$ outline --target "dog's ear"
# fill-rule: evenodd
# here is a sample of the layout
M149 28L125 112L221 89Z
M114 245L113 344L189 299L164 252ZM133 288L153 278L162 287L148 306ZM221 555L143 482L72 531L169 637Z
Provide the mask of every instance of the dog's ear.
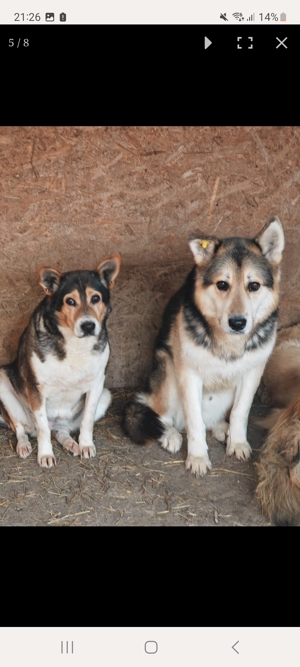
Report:
M121 258L119 253L108 258L102 262L98 265L96 271L98 272L102 282L109 290L114 286L114 282L120 270Z
M259 233L254 239L259 245L265 258L272 264L277 265L281 262L282 254L284 247L284 234L282 224L279 218L276 216L270 219Z
M57 289L59 285L62 275L61 273L54 269L49 267L41 267L37 270L39 278L39 283L43 288L47 295L53 295Z
M195 263L199 265L207 263L212 257L214 253L215 249L219 244L219 240L215 237L211 236L197 234L193 234L188 238L190 248L194 256Z

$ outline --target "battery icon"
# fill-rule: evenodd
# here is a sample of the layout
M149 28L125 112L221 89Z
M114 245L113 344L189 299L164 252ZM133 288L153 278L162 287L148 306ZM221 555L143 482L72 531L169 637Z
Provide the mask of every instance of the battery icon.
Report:
M286 15L285 13L281 13L280 16L280 21L286 21Z

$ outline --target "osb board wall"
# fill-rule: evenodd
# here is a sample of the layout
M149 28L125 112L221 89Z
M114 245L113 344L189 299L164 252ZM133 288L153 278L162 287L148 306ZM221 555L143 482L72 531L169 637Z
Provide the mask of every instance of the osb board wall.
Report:
M50 265L62 271L95 267L103 259L116 251L122 255L122 268L112 293L113 311L109 319L111 354L107 375L107 387L134 387L143 383L151 362L151 350L164 307L192 266L192 256L187 245L187 236L197 228L220 236L254 236L270 216L278 214L284 225L286 241L282 275L280 322L287 323L300 319L299 279L300 129L293 127L5 127L0 129L1 245L0 318L1 364L14 359L18 339L28 320L29 315L42 296L35 270L42 265Z

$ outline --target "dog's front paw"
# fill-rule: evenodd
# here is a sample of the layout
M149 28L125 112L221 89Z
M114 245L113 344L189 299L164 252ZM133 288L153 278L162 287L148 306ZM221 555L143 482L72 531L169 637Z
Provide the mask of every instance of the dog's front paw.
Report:
M40 466L41 467L46 468L50 468L56 465L56 459L54 455L52 454L45 454L47 455L38 456L38 463Z
M172 453L176 453L180 450L182 443L182 436L174 427L170 427L166 432L160 439L160 443L162 447Z
M92 445L85 446L79 445L79 451L81 458L87 458L85 459L91 458L96 456L96 449L93 443Z
M212 465L207 454L201 457L194 456L190 454L187 457L185 464L186 469L189 470L197 476L203 476L211 469Z
M227 455L232 456L234 453L238 460L247 460L250 458L252 450L248 442L246 441L242 443L236 443L232 442L227 445L226 452Z
M18 442L16 449L18 456L24 459L28 457L32 450L32 449L31 445L29 441L26 436L26 440L20 439Z

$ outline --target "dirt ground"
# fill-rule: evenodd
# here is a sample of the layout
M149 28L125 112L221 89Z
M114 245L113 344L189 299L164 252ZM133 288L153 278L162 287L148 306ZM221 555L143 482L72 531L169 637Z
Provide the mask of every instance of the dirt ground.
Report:
M53 469L43 470L36 463L36 443L32 442L34 450L27 460L20 460L15 453L16 440L13 432L0 428L0 525L5 526L244 526L263 526L270 525L262 515L253 497L257 482L256 463L265 432L249 424L248 438L253 450L251 461L243 462L225 456L225 446L208 436L209 451L213 467L210 473L203 478L197 478L185 470L186 438L180 452L173 456L156 444L143 448L133 444L122 432L120 422L124 404L130 396L128 391L119 389L113 392L113 402L105 417L95 427L94 433L97 452L96 458L89 460L81 460L66 453L54 439L53 443L58 465ZM258 402L252 409L251 414L261 414L262 408Z

